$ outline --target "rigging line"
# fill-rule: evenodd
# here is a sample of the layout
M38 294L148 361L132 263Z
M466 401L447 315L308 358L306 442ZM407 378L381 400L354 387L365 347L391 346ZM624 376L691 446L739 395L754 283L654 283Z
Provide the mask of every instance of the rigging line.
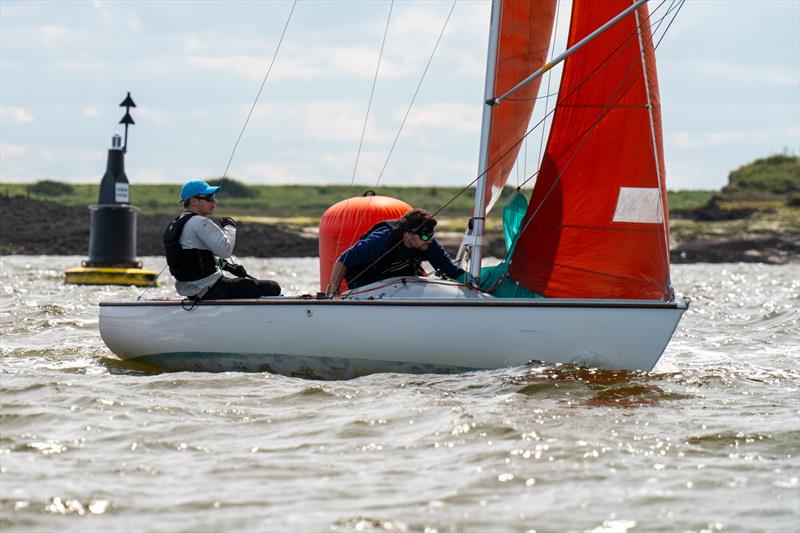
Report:
M667 9L663 16L654 22L651 26L651 36L654 37L666 19L670 14L679 0L671 0L670 6ZM662 5L666 3L667 0L662 0Z
M642 74L647 102L647 107L654 164L659 191L659 202L658 209L665 210L667 198L662 197L662 191L666 191L665 170L660 167L664 157L659 157L658 148L658 137L656 133L652 107L652 103L646 57L648 51L646 47L652 48L651 54L655 57L655 50L653 46L653 35L651 31L646 45L641 27L639 27L638 36L639 53L642 69ZM670 270L669 232L668 221L668 212L662 214L663 248L660 248L662 262L666 270L666 277L664 291L661 295L667 299L673 297ZM636 10L635 15L638 24L640 15Z
M530 101L541 100L549 98L553 96L557 96L559 93L557 91L552 93L534 97L510 97L505 99L505 101L514 102L525 102Z
M283 40L297 2L297 0L294 0L276 48L269 66L265 74L260 87L245 120L244 124L234 145L222 178L226 177L238 145L243 135L251 117L255 107L262 92L268 77L274 65Z
M533 17L533 4L531 4L529 14L527 28L527 41L528 47L527 54L529 59L532 52L532 48L531 44L533 40L533 24L530 24L530 21ZM520 177L520 171L519 152L518 152L514 162L514 166L516 170L515 175L515 181L517 185L517 189L519 189ZM527 173L526 171L527 155L528 139L525 139L523 146L523 176ZM513 108L515 111L515 119L519 118L518 108L516 106ZM515 62L514 64L521 70L524 65L520 64L522 62ZM495 72L495 91L497 85L496 81L497 77L497 72ZM512 18L515 13L512 9L511 14ZM525 73L523 72L521 77L525 78ZM533 111L534 102L531 109L531 115ZM499 58L499 44L498 47L498 62ZM502 168L499 175L502 176ZM509 181L506 178L506 183ZM529 122L530 118L526 121Z
M517 146L552 114L557 108L557 104L555 108L532 127L504 153L498 157L495 161L489 164L485 170L454 195L438 209L432 214L433 218L445 209L459 197L463 194L468 191L470 187L476 183L479 179L485 175L507 155L512 150ZM638 28L622 41L622 43L605 58L598 67L593 70L586 78L573 87L569 88L568 94L565 98L569 97L583 85L596 75L618 55L620 54L623 47L629 38L630 39L637 34ZM384 257L393 251L400 243L398 243L388 250L376 260L365 268L355 277L353 279L357 279L363 273L373 266ZM651 13L650 11L645 21L648 21L664 4L667 0L663 0ZM532 217L528 222L516 235L514 241L515 244L532 219ZM525 181L523 185L533 177L539 173L538 169L534 174ZM454 0L453 7L451 7L451 13L456 1ZM394 141L397 142L397 136ZM505 259L508 260L508 254ZM382 169L381 175L382 177L383 170ZM549 195L549 191L546 196L547 197ZM603 115L607 114L608 110ZM447 22L446 20L445 25L446 27ZM442 32L443 34L444 29L443 27ZM431 58L434 57L432 53ZM378 180L380 182L380 175ZM420 80L420 86L422 81Z
M680 0L680 3L675 13L662 34L658 41L654 46L654 49L657 49L672 24L685 3L686 0Z
M599 63L597 67L582 80L572 87L559 91L559 93L567 93L562 100L570 97L585 84L596 76L620 54L627 41L634 38L637 30L634 30L613 50ZM496 161L490 165L490 168L496 164L501 160L512 150L541 125L554 113L559 106L557 102L555 107L540 120L535 124L511 146L508 150L498 157ZM663 0L661 4L654 9L648 16L648 20L665 4L666 0ZM538 173L538 171L533 174L520 185L523 186Z
M555 35L557 34L560 8L560 2L556 2L556 8L555 23L553 31L553 36L551 50L551 57L555 54ZM542 127L541 134L538 158L537 159L540 167L541 165L545 136L546 124L546 119ZM547 86L547 93L549 93L552 80L552 69L548 71ZM545 101L545 118L549 116L548 110L549 104L549 94L548 97ZM526 183L530 179L523 181L523 183L517 187L519 188Z
M433 213L434 216L443 210L463 194L482 177L486 174L538 127L551 115L557 110L558 104L534 125L518 140L512 145L502 154L497 157L494 162L490 163L485 170L454 195L449 200ZM581 81L574 86L567 89L565 98L569 97L608 65L614 58L620 54L627 40L631 39L637 34L635 29L613 50L609 54L598 66ZM666 0L663 0L648 16L646 20L648 20L665 4ZM524 186L531 179L538 174L538 170L520 185ZM561 93L565 91L558 91Z
M391 18L393 8L394 0L392 0L390 5L383 37L379 53L379 56L375 71L366 113L356 156L351 183L351 189L355 180L357 169L365 135L367 125L379 72Z
M515 249L517 243L522 234L539 211L574 158L587 139L588 135L593 130L603 117L609 113L612 108L608 107L597 119L584 134L579 146L576 149L572 156L556 178L551 186L545 194L539 205L521 229L517 233L509 249ZM639 27L649 20L667 1L663 0L648 16L644 21L638 24L636 29L624 39L620 45L608 56L604 60L594 71L581 82L571 89L565 98L567 98L582 85L591 78L598 73L601 68L608 64L621 53L622 48L626 42L639 32ZM618 91L635 66L635 61L618 85L617 89ZM541 167L523 182L523 186L528 181L540 173ZM508 261L510 257L507 251L504 262ZM538 125L537 123L526 135L530 134ZM669 9L658 23L663 20L669 13ZM551 112L555 112L558 106ZM625 95L621 94L618 99Z
M356 174L364 139L378 76L390 24L394 1L392 0L390 5L385 28L379 53L378 61L376 67L367 108L357 152L350 184L350 195L352 195ZM344 225L340 225L340 230L336 242L335 250L338 250L341 244L344 230ZM359 227L366 213L366 209L362 214L355 228ZM367 202L369 206L372 200L371 195ZM345 202L349 202L349 198Z
M582 85L592 77L597 74L601 67L603 67L607 65L618 56L626 42L634 36L638 31L638 25L637 29L633 32L629 34L615 50L612 54L606 57L603 61L601 65L581 82L575 86L565 98L569 97ZM611 100L612 104L603 108L607 110L598 118L601 118L607 114L610 110L614 109L613 100ZM618 91L631 71L632 66L621 80L616 89ZM652 12L644 22L641 22L641 26L662 6L667 2L663 0L661 4ZM596 126L597 122L596 120L591 126L583 135L584 139L592 130ZM528 178L523 184L526 183L540 172L538 170ZM534 127L538 127L539 123L537 123ZM618 102L622 95L621 95L617 99ZM566 168L561 171L561 175ZM563 105L556 107L564 107ZM612 99L615 97L612 94ZM554 110L551 112L555 112L555 108Z
M588 138L588 134L592 132L599 123L613 108L607 108L604 112L600 114L582 136L580 143L576 148L567 162L561 170L542 199L525 224L516 234L513 245L509 248L514 248L519 238L533 220L540 210L562 176L583 146ZM631 73L638 62L634 61L615 89L616 95L612 95L612 99L616 98L618 100L624 96L625 91L619 92L628 77ZM638 34L639 28L645 24L659 8L665 4L667 0L663 0L644 20L637 25L636 30L623 41L625 43L633 34ZM509 258L507 253L504 260L506 262Z
M453 0L450 10L443 25L434 47L428 60L410 103L393 142L390 149L385 162L380 172L376 182L376 186L380 181L395 147L421 87L433 58L437 50L456 4L458 0Z
M634 38L638 30L635 30L623 39L620 44L599 63L597 67L582 80L572 87L568 88L563 91L558 91L558 93L567 93L562 100L565 100L571 96L586 83L595 77L621 53L623 48L628 41ZM534 130L544 123L546 119L553 115L559 107L566 107L563 103L560 106L557 102L555 107L525 133L524 136L530 135ZM648 16L648 20L665 4L667 0L663 0ZM538 170L521 183L523 186L534 177L538 176Z
M137 297L136 301L141 301L141 300L146 293L152 288L156 286L157 282L157 281L160 276L164 271L167 268L168 264L165 264L164 266L155 277L152 283L146 287L144 291Z
M458 0L453 0L452 4L433 49L421 76L413 96L390 149L382 169L375 183L375 188L379 184L393 151L412 108L433 58L442 39L444 33ZM393 246L377 259L359 272L351 281L358 279L362 274L371 268L397 247L402 241ZM366 211L361 214L356 227L360 225L366 215ZM460 195L463 191L454 197L451 202ZM433 216L441 210L435 212ZM479 179L476 178L473 183Z

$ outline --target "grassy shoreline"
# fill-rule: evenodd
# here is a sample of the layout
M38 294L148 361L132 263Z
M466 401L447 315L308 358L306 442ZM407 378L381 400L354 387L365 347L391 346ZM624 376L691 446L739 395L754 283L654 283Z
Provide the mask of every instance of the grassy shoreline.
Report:
M345 186L341 185L247 185L251 197L237 197L220 193L219 212L244 217L265 217L284 219L308 219L306 223L316 224L328 207L342 200L363 194L367 190L374 190L376 194L398 198L414 206L434 212L450 202L441 212L442 218L457 217L469 217L472 213L474 189L451 187L371 187L364 185ZM178 209L179 184L131 184L131 202L145 214L171 213ZM83 206L97 203L99 184L69 184L73 191L59 196L40 194L31 191L33 184L13 183L0 184L0 195L9 197L22 196L33 199L50 201L69 206ZM669 204L671 209L683 210L696 208L705 205L716 192L707 190L669 191ZM491 216L499 218L505 201L513 193L513 188L506 187Z

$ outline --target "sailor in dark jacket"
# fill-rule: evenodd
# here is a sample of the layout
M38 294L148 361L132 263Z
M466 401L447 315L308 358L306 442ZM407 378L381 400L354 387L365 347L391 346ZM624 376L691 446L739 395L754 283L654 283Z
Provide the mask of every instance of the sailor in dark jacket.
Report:
M232 255L236 237L236 222L227 216L223 218L220 227L209 218L216 206L216 193L220 190L220 186L211 186L201 180L190 180L181 188L181 200L185 209L183 213L171 221L164 234L165 253L171 274L176 278L176 291L181 295L197 299L226 299L257 298L263 296L277 296L282 292L278 283L268 280L258 280L248 275L244 267L224 260ZM219 267L238 277L226 278Z
M372 227L360 240L340 255L332 270L330 283L325 294L332 296L338 293L342 279L346 279L349 288L352 289L385 279L400 276L415 276L426 275L420 264L426 260L439 272L452 279L456 279L466 276L465 271L457 266L433 235L437 221L424 209L412 209L400 219L381 222Z

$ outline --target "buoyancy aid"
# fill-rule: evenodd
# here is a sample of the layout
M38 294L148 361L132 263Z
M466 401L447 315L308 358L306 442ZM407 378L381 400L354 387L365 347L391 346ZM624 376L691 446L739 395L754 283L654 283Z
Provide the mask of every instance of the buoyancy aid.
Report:
M390 228L390 244L386 254L373 263L356 265L347 269L345 276L348 286L352 289L391 277L424 275L425 273L421 266L422 260L419 253L409 254L408 248L401 244L404 236L404 230L400 225L398 220L388 220L377 223L361 236L360 241L378 229Z
M163 242L166 257L170 272L178 281L195 281L211 275L217 271L216 259L211 251L196 249L185 249L181 246L179 241L185 225L196 213L186 211L171 221L164 233Z

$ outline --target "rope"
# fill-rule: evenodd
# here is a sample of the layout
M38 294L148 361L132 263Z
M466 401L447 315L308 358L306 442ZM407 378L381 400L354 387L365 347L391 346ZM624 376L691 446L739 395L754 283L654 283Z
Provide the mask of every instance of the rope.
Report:
M552 110L545 114L543 118L531 127L528 131L493 162L487 166L486 170L477 176L461 190L455 194L431 215L434 217L448 207L453 202L472 187L475 183L497 164L510 152L514 149L521 143L537 128L544 123L546 119L558 109L558 105ZM639 26L644 25L644 21L619 45L586 77L573 87L569 88L568 95L564 98L568 97L595 76L617 56L621 53L623 47L627 41L637 35L639 30ZM529 219L523 228L519 231L515 237L515 244L541 207L541 205L553 189L552 186L540 204L540 205ZM382 255L379 258L362 270L362 273L366 271L373 266L384 257L393 251L403 241L400 241ZM649 13L645 21L649 21L661 7L665 5L666 0L663 0L653 11ZM606 110L590 128L584 136L584 139L581 145L585 142L586 136L590 132L592 131L602 117L610 111L608 107ZM519 185L523 186L534 177L538 175L539 169ZM658 30L658 26L669 14L672 8L669 8L665 14L657 23L656 31ZM618 86L618 90L621 87L631 70L625 75ZM555 184L563 173L564 169L556 179L554 183ZM400 133L398 130L398 134L395 140L395 144ZM361 273L360 273L353 279L357 279ZM682 5L685 0L680 0ZM507 254L505 260L509 259ZM678 0L673 0L673 4ZM677 14L677 13L673 17L673 21ZM570 160L570 161L574 158L574 154ZM383 175L383 169L380 174ZM669 24L666 28L669 29ZM447 22L446 20L445 25L446 27ZM443 34L444 29L443 27L442 32ZM568 164L565 168L569 166L569 162ZM408 115L407 111L406 118ZM404 117L403 124L405 121ZM386 163L384 167L385 170Z
M385 29L380 49L379 56L374 75L368 104L357 152L352 176L350 184L350 192L349 196L352 196L356 174L365 135L367 125L379 72L391 18L393 8L394 0L391 1ZM338 250L341 244L344 226L340 224L340 230L336 242L335 250ZM364 214L355 227L358 228L362 222ZM368 205L372 202L371 195L368 201ZM345 205L350 201L348 197Z
M508 154L512 150L517 146L552 114L558 108L556 107L530 129L515 143L505 152L498 157L494 162L487 166L486 170L475 178L432 214L432 218L442 211L465 192ZM621 52L623 46L626 41L636 35L639 27L633 32L614 50L605 59L592 73L579 83L570 89L568 96L576 91L584 84L592 78L606 65ZM388 250L376 260L365 268L353 279L357 279L361 274L373 266L384 257L393 251L403 241L400 241ZM517 241L534 216L533 214L526 224L517 234L515 238L515 242ZM663 7L665 0L649 14L646 20L649 20L662 5ZM533 177L533 175L522 183L522 186ZM589 131L593 130L595 123ZM533 174L538 175L538 170ZM505 259L508 260L508 254Z
M259 89L240 132L236 140L222 177L226 177L238 145L245 131L256 105L275 62L294 10L298 0L294 0L289 14L283 29L278 43L269 66L265 74ZM145 289L137 298L139 302L143 297L151 288L155 287L158 278L169 265L164 266L154 280L152 284Z
M423 72L407 110L392 144L383 167L380 172L376 182L376 186L380 181L384 172L408 117L412 108L433 58L440 43L445 30L458 0L453 0L450 10L448 14Z
M580 143L575 150L538 205L515 237L514 244L509 248L513 249L520 237L536 216L564 173L578 153L590 134L604 117L613 109L614 100L612 100L608 106L604 107L604 110L591 125L583 135ZM632 32L614 52L601 65L606 64L611 60L618 55L621 48L627 41L637 35L640 29L667 1L663 0L648 16L645 20L638 24L634 32ZM638 62L638 58L623 77L615 90L619 95L618 97L612 95L617 101L625 94L620 94L620 90ZM570 94L596 74L596 72L594 72L574 88L571 90ZM662 18L657 23L656 32L662 21L671 13L669 8ZM533 176L538 175L539 171L538 169L529 179L522 183L529 181ZM508 261L509 257L507 253L503 261Z
M233 148L222 177L226 177L238 145L243 135L251 117L255 107L262 92L268 77L274 65L283 40L297 2L297 0L294 0L276 48L271 61L262 81L259 89L236 141Z
M412 108L416 98L437 50L455 7L457 0L453 0L453 2L424 69L408 107L395 137L383 166L374 186L376 189L381 180L390 158ZM401 243L397 243L364 269L356 276L352 280L357 279L364 272L373 266L384 257L395 249ZM363 212L355 227L358 228L367 214ZM448 202L445 206L457 198L461 193ZM439 209L432 215L434 216L442 210ZM420 224L415 230L420 228ZM339 242L337 239L337 249Z
M377 80L389 27L393 8L394 0L390 4L390 5L383 37L380 49L378 61L376 67L371 89L368 105L365 117L355 161L351 182L351 189L354 183L365 134L372 103Z
M548 110L550 99L550 90L552 79L553 69L548 70L547 85L547 97L545 101L545 117L549 116ZM547 127L543 126L541 132L539 151L537 160L541 163L544 146L545 131ZM558 1L556 5L555 26L553 32L554 37L557 34L560 8L560 4ZM555 38L553 38L551 49L551 58L555 53ZM518 190L522 186L518 184ZM526 180L522 185L528 181Z
M159 272L156 276L151 284L145 288L145 290L137 297L136 301L141 301L141 300L146 293L152 288L156 286L157 281L161 274L166 269L168 265L165 264L164 266Z

